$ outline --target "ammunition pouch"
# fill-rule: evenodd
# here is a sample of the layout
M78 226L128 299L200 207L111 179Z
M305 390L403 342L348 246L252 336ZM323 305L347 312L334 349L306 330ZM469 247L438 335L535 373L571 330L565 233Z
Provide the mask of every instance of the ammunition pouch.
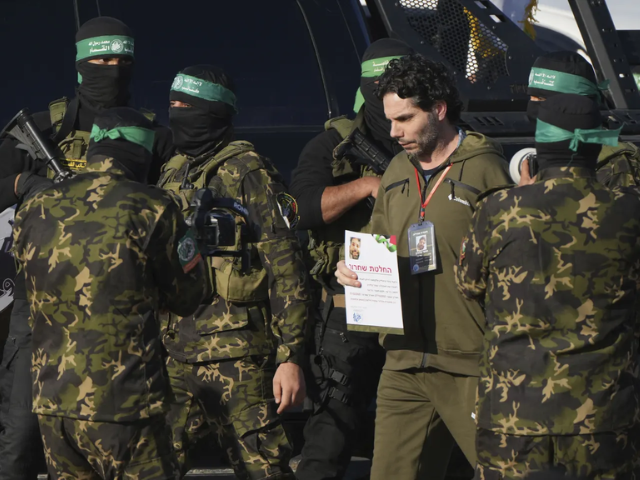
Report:
M253 268L247 273L241 272L241 262L239 258L219 257L211 257L209 262L213 269L213 274L215 286L215 292L227 301L240 303L265 301L269 299L268 284L268 276L266 270L262 268L260 262L251 262L260 266L260 268Z

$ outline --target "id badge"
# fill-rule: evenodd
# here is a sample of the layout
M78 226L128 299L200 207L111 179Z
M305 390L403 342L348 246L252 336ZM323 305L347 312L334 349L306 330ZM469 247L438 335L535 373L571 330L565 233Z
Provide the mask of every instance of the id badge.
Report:
M419 274L436 270L437 264L435 237L435 231L434 226L430 221L426 221L420 224L414 224L409 227L408 232L409 251L411 274Z

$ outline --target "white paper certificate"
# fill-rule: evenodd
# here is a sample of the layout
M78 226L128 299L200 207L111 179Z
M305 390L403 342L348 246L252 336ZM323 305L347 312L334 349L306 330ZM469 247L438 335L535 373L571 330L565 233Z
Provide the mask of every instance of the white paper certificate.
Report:
M346 312L347 316L347 329L352 330L399 334L403 334L402 308L401 304L396 246L389 237L378 235L345 231L345 262L347 267L357 273L358 279L362 284L361 288L345 287Z

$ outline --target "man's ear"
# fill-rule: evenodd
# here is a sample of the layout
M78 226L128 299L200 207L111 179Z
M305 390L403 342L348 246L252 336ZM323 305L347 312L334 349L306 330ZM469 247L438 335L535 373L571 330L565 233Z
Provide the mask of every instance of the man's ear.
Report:
M442 101L437 101L434 105L434 110L437 116L439 121L443 121L446 117L447 111L447 106L446 102Z

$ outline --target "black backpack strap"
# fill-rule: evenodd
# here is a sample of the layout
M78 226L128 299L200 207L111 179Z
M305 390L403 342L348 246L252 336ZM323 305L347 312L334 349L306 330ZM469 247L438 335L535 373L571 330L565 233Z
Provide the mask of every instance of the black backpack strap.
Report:
M68 136L74 128L78 115L79 106L79 102L77 97L71 100L65 114L60 128L56 134L51 138L55 144L59 144L62 140Z

